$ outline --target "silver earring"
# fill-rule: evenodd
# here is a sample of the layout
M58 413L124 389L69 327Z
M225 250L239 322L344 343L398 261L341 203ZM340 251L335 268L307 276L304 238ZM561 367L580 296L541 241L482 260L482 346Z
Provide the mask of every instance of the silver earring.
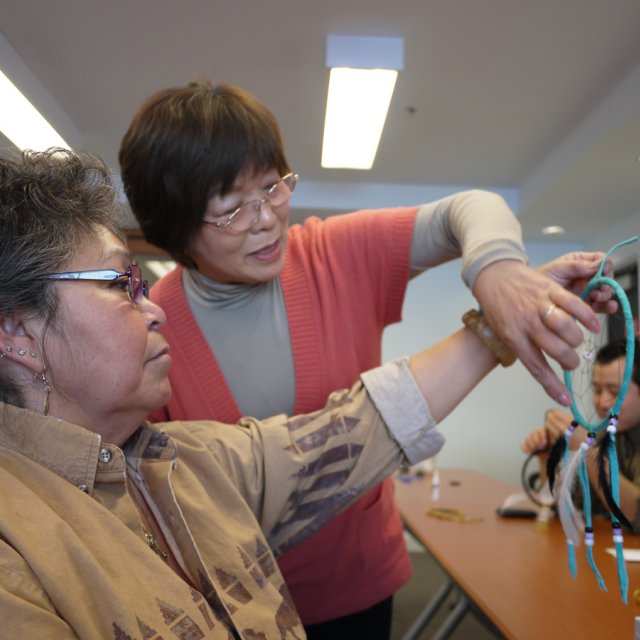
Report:
M35 359L36 357L37 359L37 354L34 352L30 352L30 356Z
M18 351L18 353L20 356L24 356L27 352L28 351L24 348L20 348Z
M49 410L49 404L50 386L48 381L46 377L46 369L43 369L41 373L41 378L44 388L44 395L43 414L47 417Z
M12 348L13 349L11 345L6 345L6 351L8 352L12 352Z

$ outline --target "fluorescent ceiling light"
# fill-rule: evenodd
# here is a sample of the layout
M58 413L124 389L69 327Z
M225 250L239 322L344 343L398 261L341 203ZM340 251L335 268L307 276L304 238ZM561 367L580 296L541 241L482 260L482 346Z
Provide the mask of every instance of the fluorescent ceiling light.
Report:
M324 135L321 165L326 168L370 169L373 164L388 111L399 69L403 69L403 38L339 36L327 36L327 66L331 68L324 128Z
M378 69L332 68L330 75L321 164L326 168L341 168L370 169L373 165L398 74L396 70Z
M3 134L21 150L32 149L41 151L53 146L71 149L65 141L7 77L0 71L0 127Z

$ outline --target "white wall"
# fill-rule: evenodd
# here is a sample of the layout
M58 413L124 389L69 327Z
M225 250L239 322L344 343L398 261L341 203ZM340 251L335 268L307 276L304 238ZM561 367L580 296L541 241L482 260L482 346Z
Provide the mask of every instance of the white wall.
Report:
M518 484L525 455L519 450L519 444L530 430L540 425L545 410L555 405L520 363L516 362L511 368L498 368L484 380L442 424L442 430L448 440L437 458L438 465L445 467L463 467L477 470L503 480ZM412 353L436 342L461 326L461 316L467 309L477 307L477 303L460 279L461 262L458 260L421 275L410 283L404 309L403 322L388 328L383 341L383 356L385 360ZM566 252L582 248L575 245L551 243L527 244L531 265L536 266Z

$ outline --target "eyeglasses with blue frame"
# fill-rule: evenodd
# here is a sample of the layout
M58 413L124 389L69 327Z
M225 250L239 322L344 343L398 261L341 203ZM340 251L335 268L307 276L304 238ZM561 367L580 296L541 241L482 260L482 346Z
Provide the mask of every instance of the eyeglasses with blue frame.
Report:
M112 282L121 279L127 278L127 285L128 293L132 301L137 304L141 303L144 298L148 298L148 282L143 279L142 272L139 266L131 264L124 273L112 269L64 272L49 274L46 279L69 281L83 281Z

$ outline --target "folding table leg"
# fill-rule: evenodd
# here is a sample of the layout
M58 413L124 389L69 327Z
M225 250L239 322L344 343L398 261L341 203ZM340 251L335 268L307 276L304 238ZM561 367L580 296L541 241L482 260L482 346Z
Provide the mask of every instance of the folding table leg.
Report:
M460 593L458 602L454 608L432 637L431 640L446 640L458 624L466 614L469 609L469 601L463 593Z
M449 578L429 601L426 605L410 628L403 637L402 640L417 640L421 633L448 595L455 584Z

